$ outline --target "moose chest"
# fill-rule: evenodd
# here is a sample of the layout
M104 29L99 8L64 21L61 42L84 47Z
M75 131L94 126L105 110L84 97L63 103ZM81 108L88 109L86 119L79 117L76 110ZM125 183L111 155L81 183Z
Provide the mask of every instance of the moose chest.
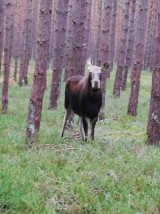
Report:
M86 93L80 96L80 100L78 101L80 101L79 106L82 113L82 115L84 115L89 118L93 118L97 116L101 107L102 103L102 96L101 91L97 91L99 92L94 92L91 94Z

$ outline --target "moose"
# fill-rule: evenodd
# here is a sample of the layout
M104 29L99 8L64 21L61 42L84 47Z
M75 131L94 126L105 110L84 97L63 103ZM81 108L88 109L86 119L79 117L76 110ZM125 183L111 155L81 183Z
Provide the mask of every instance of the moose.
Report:
M80 130L82 138L83 141L87 141L88 137L88 132L90 128L90 133L89 137L93 140L94 140L94 131L96 123L98 118L98 114L100 110L102 103L101 77L103 69L104 67L106 71L107 67L108 69L109 64L108 62L103 65L103 68L93 65L89 59L86 64L87 72L88 70L88 75L86 76L73 76L68 79L66 83L65 92L65 100L64 104L65 108L65 112L61 134L61 137L63 137L64 133L65 126L71 112L72 111L79 116L80 120Z

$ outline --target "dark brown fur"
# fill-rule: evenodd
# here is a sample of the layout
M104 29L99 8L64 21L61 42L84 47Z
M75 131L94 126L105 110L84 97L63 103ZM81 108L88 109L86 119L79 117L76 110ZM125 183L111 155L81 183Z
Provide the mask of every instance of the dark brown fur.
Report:
M88 77L80 76L73 76L68 79L66 85L65 94L65 98L66 120L67 120L71 110L76 114L80 116L82 129L84 129L85 135L85 137L82 135L83 140L87 138L88 134L88 124L86 120L86 118L90 120L91 128L91 138L94 139L94 128L98 118L98 114L100 110L102 103L102 93L101 89L92 89L91 84L91 77L89 74ZM63 131L62 129L62 135L60 136L63 136L64 129ZM81 134L83 131L81 129ZM63 122L66 123L66 122L67 121Z
M68 118L70 114L71 110L80 117L80 129L82 137L83 140L87 140L88 136L88 129L90 128L91 133L90 134L91 139L93 140L94 138L94 129L98 118L98 114L102 105L102 101L101 80L101 74L103 69L107 69L109 67L109 63L108 62L104 63L102 70L100 67L92 65L91 61L89 60L88 59L86 66L86 67L89 72L89 73L87 77L83 76L73 76L68 79L66 84L65 93L65 106L66 112L64 118L63 126L61 134L61 137L63 137L65 125Z

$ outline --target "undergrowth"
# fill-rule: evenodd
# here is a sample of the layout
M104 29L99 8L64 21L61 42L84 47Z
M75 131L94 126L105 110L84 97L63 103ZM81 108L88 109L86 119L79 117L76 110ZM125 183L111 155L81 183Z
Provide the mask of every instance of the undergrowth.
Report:
M14 81L11 81L9 92L9 107L7 116L0 113L0 213L23 214L92 214L160 214L160 153L159 148L146 145L146 129L150 98L151 74L146 72L142 72L141 85L137 117L133 118L127 115L127 108L129 97L130 89L128 81L127 91L121 93L121 97L117 99L112 98L112 94L114 75L112 74L111 79L107 82L106 115L105 120L97 123L95 133L95 142L83 143L78 136L78 132L77 121L74 126L74 130L66 130L64 138L60 139L60 131L62 124L64 110L63 105L64 84L63 83L62 90L57 110L52 111L48 110L51 74L50 71L48 75L48 82L44 100L38 148L28 149L25 144L25 138L26 118L28 107L28 102L31 91L31 84L33 68L32 64L29 82L28 86L19 87ZM0 82L0 90L2 85Z

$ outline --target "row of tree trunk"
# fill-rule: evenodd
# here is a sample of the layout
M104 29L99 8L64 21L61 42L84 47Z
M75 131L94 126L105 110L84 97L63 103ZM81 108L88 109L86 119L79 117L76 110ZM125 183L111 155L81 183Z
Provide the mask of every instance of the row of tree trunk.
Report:
M51 63L52 71L52 79L50 95L49 108L54 109L57 107L57 103L60 93L63 68L65 71L65 80L72 75L83 75L84 73L86 60L90 57L94 63L100 66L109 60L110 65L109 69L104 71L102 80L103 98L102 109L100 117L101 119L105 118L104 112L106 92L106 84L115 63L117 64L113 93L114 98L120 97L121 91L126 89L128 74L130 71L131 92L128 107L128 114L136 117L140 84L140 78L142 69L153 70L153 76L151 106L150 110L148 123L153 122L153 118L158 118L154 124L159 124L159 115L156 109L156 117L153 117L152 113L155 102L159 102L158 94L160 88L156 88L157 92L153 92L154 88L157 83L159 68L158 60L159 34L159 17L160 9L158 0L126 0L122 3L116 0L102 0L98 1L88 0L81 1L77 0L67 0L63 1L55 0L24 0L20 1L16 0L1 0L0 5L0 73L1 67L2 57L4 62L3 77L2 102L2 111L6 114L8 106L8 91L11 59L13 58L15 62L13 78L17 80L19 85L28 84L28 70L30 59L35 60L36 63L31 97L29 103L29 109L26 136L26 140L29 145L34 144L37 140L40 124L41 112L44 92L46 87L46 73ZM148 128L149 142L151 143L156 140L149 132L152 128ZM158 132L157 137L160 137Z

